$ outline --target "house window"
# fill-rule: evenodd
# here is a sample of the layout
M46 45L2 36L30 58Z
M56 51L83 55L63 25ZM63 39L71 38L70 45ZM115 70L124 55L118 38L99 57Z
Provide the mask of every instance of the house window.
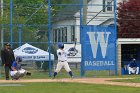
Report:
M62 41L61 40L61 31L62 30L58 29L58 42Z
M55 29L53 29L53 42L55 42Z
M63 37L64 33L64 28L61 28L62 32L62 42L64 42L64 35Z
M71 26L71 42L74 42L75 40L75 26Z
M111 0L103 0L103 12L112 12L113 10L113 1Z
M67 27L63 27L65 28L58 28L53 30L53 38L54 42L67 42Z
M62 32L62 28L60 28L60 42L62 42L62 38L63 36Z
M56 42L57 42L57 29L54 29L53 32L53 41Z
M67 42L67 27L64 27L63 34L64 38L62 39L64 39L63 42Z
M110 1L105 2L107 3L107 6L106 11L113 11L112 4Z

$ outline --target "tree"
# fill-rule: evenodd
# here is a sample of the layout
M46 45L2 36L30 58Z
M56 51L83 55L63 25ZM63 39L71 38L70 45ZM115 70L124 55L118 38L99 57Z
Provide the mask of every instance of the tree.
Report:
M129 0L128 2L124 2L119 4L118 11L118 38L139 38L140 36L140 0Z
M48 3L46 1L48 0L13 0L13 34L13 42L18 42L18 31L21 30L22 34L22 41L25 42L47 42L47 34L48 26L47 28L48 20L48 12L47 14ZM10 38L10 30L9 26L10 22L10 7L9 9L10 4L10 0L4 0L4 17L2 18L0 18L0 24L4 24L5 26L4 31L4 35L5 39L4 40L5 42L9 42ZM55 5L52 5L51 8L51 15L54 15L59 12L60 9L64 8L63 5L59 6ZM68 4L72 2L74 0L51 0L51 4ZM21 27L19 26L20 24L21 26ZM30 16L33 15L32 17ZM1 30L1 25L0 28ZM8 25L5 25L6 24Z
M14 3L14 10L17 12L15 13L18 17L18 19L20 22L18 23L22 24L20 23L25 24L37 24L35 25L43 24L47 24L47 12L46 14L47 5L45 1L46 0L25 0L27 1L21 0L16 0Z

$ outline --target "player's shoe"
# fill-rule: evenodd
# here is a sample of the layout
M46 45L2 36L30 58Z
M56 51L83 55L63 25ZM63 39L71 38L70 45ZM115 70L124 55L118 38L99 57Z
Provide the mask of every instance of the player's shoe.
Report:
M12 78L12 80L19 80L19 78Z
M31 73L29 72L26 73L27 76L31 76Z
M11 80L8 78L6 78L6 80Z
M71 79L75 78L73 77L75 76L71 76Z
M55 77L52 77L52 79L55 79Z

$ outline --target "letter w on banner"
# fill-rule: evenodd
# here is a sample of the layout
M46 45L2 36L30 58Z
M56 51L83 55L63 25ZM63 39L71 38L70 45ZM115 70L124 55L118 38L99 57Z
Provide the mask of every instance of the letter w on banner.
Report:
M84 70L115 70L116 66L116 34L115 27L113 26L83 26L83 28L81 32L81 36L82 36L81 40L82 46L82 58L83 56L82 61L85 63L83 64Z

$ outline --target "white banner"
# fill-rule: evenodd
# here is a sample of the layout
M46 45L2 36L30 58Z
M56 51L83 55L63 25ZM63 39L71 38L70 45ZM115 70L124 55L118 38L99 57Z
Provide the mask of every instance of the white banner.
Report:
M69 53L68 58L68 62L81 62L81 44L75 44L77 45L73 44L64 44L65 51L66 49Z

